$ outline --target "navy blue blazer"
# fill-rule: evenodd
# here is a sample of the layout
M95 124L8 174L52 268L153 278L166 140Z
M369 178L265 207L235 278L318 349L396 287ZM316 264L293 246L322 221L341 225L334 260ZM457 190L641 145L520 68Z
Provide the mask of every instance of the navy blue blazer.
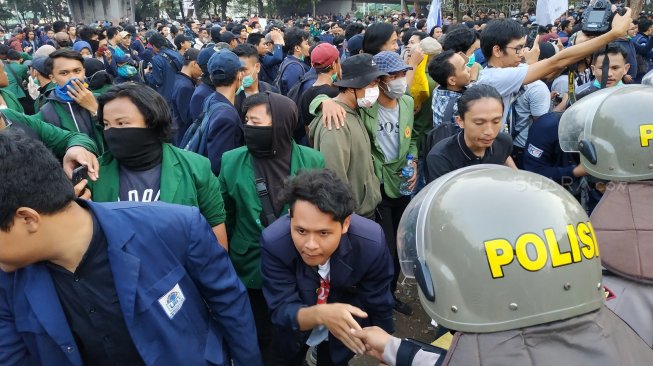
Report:
M106 235L108 255L118 297L127 327L137 350L147 365L230 365L229 354L236 365L262 365L253 318L246 290L238 278L226 252L218 243L210 227L197 208L159 203L116 202L112 203L87 203ZM45 264L37 263L10 273L0 273L0 365L82 366L82 359L63 311L49 271ZM171 319L158 301L178 284L185 298L181 307Z
M342 236L339 246L330 259L330 292L326 303L346 303L359 307L368 314L368 319L357 319L362 326L376 325L391 333L395 332L392 314L393 299L390 288L394 270L392 262L381 227L373 221L353 214L348 232ZM285 215L277 220L263 231L261 238L261 268L263 280L263 292L270 310L273 323L278 333L275 340L279 342L282 354L295 355L308 338L311 331L300 331L297 319L297 314L300 308L316 305L317 299L317 290L319 286L319 276L315 267L310 267L304 263L292 240L289 215ZM337 364L342 363L353 357L353 353L330 333L329 344L332 361Z

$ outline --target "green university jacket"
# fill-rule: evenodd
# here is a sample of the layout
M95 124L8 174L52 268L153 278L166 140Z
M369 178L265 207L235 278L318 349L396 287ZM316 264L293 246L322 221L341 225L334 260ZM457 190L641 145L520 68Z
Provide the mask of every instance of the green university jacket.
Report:
M35 132L43 143L59 157L63 157L68 149L74 146L80 146L96 155L99 155L97 147L93 141L87 136L81 133L66 131L41 120L34 116L29 116L19 112L9 109L4 109L1 112L10 123L20 123L28 127Z
M225 213L224 206L217 177L212 173L209 160L203 156L174 147L170 144L164 143L162 161L160 191L160 201L164 202L198 207L211 226L219 225L225 221ZM89 186L92 192L92 199L97 202L114 202L119 200L119 163L108 151L100 158L100 178L95 182L89 182Z
M260 272L260 237L264 228L261 223L260 216L262 209L262 204L257 194L252 159L246 147L241 147L230 151L225 152L222 158L222 166L219 177L220 187L225 204L227 215L226 227L229 240L229 253L233 264L241 280L247 288L260 289L262 285L262 278ZM292 143L290 175L295 175L299 170L312 168L319 169L324 168L325 162L321 153L315 150Z
M409 154L413 156L414 160L418 160L417 139L414 129L414 116L413 111L414 105L413 98L408 95L404 95L398 100L399 106L399 153L397 158L387 162L377 139L378 125L378 102L374 104L371 108L363 109L359 109L359 114L368 133L371 142L374 170L375 174L384 188L386 195L391 198L397 198L401 196L399 192L399 187L401 180L401 169L406 165L406 158ZM323 95L318 95L310 105L310 112L314 114L318 107L329 96Z

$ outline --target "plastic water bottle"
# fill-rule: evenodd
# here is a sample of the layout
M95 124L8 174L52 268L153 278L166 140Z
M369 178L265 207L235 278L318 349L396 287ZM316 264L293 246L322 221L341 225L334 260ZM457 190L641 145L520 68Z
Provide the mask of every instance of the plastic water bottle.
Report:
M399 189L400 193L405 196L409 196L412 195L412 191L410 188L410 182L407 181L414 176L413 157L412 155L407 155L407 164L402 168L401 173L401 181Z

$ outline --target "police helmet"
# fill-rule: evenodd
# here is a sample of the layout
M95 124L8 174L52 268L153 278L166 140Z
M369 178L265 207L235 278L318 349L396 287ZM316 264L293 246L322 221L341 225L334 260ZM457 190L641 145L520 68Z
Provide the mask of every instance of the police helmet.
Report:
M411 202L403 214L398 231L398 249L402 271L406 277L415 278L418 284L421 303L428 315L441 325L452 330L477 333L495 332L526 327L569 318L596 310L603 305L599 251L593 229L584 210L564 188L552 181L534 173L514 170L500 165L477 165L454 171L437 179L422 190Z
M619 87L611 87L591 94L571 106L561 117L558 132L561 149L567 152L580 152L581 162L588 174L601 179L616 181L632 181L653 179L653 87L640 85L630 85Z

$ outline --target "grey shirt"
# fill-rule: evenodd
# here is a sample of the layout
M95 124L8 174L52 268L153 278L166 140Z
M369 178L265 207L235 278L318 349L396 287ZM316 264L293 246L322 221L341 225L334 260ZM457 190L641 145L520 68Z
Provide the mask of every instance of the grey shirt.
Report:
M514 105L514 110L516 115L514 121L514 126L515 130L518 134L514 139L514 145L521 148L524 148L528 135L529 128L533 122L533 117L536 118L548 113L551 105L550 92L545 83L540 80L538 80L525 86L525 91L517 99Z
M386 162L396 160L399 154L399 103L394 108L388 109L379 104L378 113L378 125L376 139L384 155Z

